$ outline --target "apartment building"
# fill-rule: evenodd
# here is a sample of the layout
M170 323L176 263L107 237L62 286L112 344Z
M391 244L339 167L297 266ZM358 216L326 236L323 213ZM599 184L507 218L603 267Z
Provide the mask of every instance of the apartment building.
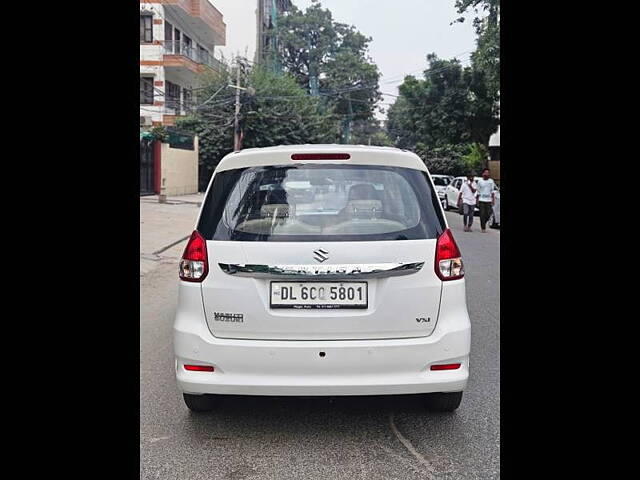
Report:
M202 74L209 70L215 71L224 68L223 64L215 58L215 46L225 46L226 38L226 25L223 20L223 16L209 0L160 0L144 1L140 0L140 118L141 126L161 125L173 125L177 117L188 113L193 104L193 89L201 85Z
M283 13L291 8L293 4L290 0L257 0L257 8L256 12L257 26L256 30L257 34L255 60L259 64L264 65L273 60L270 58L273 51L277 47L274 43L275 39L273 35L274 29L277 28L277 20Z

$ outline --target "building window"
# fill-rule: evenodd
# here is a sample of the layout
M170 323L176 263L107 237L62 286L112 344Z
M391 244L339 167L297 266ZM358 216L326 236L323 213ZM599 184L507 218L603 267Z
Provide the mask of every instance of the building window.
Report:
M183 41L184 49L183 54L193 59L194 56L192 52L192 42L191 38L186 35L183 35Z
M140 77L140 105L153 105L154 101L154 94L153 77Z
M208 51L204 48L202 46L198 45L198 62L201 63L205 64L209 64L209 55Z
M191 89L189 89L185 87L184 89L183 87L183 104L184 108L188 113L191 109L192 105L192 93Z
M166 106L171 109L174 109L176 115L180 115L180 86L171 82L167 81L166 84Z
M176 28L175 30L174 43L175 46L174 51L175 54L181 54L181 32L180 30Z
M174 52L173 43L173 25L167 21L165 21L164 32L164 37L165 53L171 54Z
M153 43L153 19L152 15L145 14L140 16L140 43Z

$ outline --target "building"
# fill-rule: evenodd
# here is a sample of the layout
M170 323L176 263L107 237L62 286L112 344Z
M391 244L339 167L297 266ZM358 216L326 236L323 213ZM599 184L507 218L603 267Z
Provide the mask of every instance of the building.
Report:
M256 13L257 21L257 36L256 45L255 62L262 65L272 61L273 57L270 55L277 46L274 43L274 30L277 26L277 18L284 12L290 9L293 6L291 0L258 0Z
M492 135L489 140L489 158L488 167L491 171L492 177L496 182L496 183L500 184L500 126L498 126L497 132Z
M201 75L209 70L217 71L225 67L214 55L216 46L224 46L226 41L226 26L223 20L223 15L207 0L140 0L140 116L141 126L148 127L154 125L173 125L176 116L186 115L192 105L193 89L199 87Z

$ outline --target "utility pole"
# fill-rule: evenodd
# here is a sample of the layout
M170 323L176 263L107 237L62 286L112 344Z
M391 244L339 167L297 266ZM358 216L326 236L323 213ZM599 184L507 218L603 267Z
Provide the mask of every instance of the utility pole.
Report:
M319 97L319 88L317 67L315 51L315 47L313 45L311 40L309 40L309 90L312 97Z
M343 122L343 126L342 143L345 144L349 144L351 139L351 126L353 114L352 104L350 94L347 99L348 103L348 112Z
M238 151L241 150L240 131L239 117L240 109L240 57L237 57L236 61L237 63L236 69L237 69L236 87L235 106L234 134L234 151Z

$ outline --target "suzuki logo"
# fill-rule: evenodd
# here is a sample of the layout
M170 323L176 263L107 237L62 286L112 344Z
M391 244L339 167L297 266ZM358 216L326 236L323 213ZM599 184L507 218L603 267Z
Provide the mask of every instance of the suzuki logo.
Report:
M318 249L313 252L314 254L314 259L321 263L325 261L329 258L328 255L329 252L323 249Z

